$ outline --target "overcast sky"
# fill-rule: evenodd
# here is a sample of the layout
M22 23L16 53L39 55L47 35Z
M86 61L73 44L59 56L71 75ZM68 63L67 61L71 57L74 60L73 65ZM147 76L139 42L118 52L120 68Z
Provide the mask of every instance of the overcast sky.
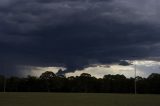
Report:
M112 65L122 60L152 61L157 62L155 67L159 67L160 53L160 20L159 22L160 16L160 1L158 0L0 0L0 73L10 75L14 74L19 75L26 73L26 69L38 67L45 69L49 67L62 67L66 70L61 74L68 73L67 74L75 72L74 75L79 69L78 73L86 70L94 70L88 73L93 73L96 68L90 69L93 64L102 65ZM147 76L149 71L143 64L141 70L145 71ZM98 72L104 68L100 67L97 71ZM159 72L159 68L156 68L156 72Z

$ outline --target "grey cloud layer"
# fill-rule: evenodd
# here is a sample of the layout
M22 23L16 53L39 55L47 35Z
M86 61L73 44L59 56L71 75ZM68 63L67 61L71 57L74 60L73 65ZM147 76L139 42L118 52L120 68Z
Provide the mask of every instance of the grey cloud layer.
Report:
M4 67L12 67L19 65L44 66L53 66L51 65L66 66L71 72L77 68L82 68L95 63L101 64L116 62L122 59L145 59L151 57L159 57L158 52L158 47L160 39L159 24L158 17L159 19L158 11L159 7L158 6L159 2L156 0L145 0L141 1L135 0L134 1L130 0L106 0L76 0L78 1L70 0L8 0L0 0L0 49L1 47L0 58L1 56L0 62L3 63L3 70L9 70ZM10 64L6 66L4 64Z

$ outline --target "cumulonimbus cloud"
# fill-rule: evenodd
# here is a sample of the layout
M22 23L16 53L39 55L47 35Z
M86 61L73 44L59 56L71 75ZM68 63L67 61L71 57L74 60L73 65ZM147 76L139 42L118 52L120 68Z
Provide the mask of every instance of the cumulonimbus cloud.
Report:
M0 55L0 62L8 65L6 66L3 65L3 70L9 70L4 67L11 67L19 65L44 66L63 66L68 68L65 72L73 71L76 69L81 69L90 65L91 64L103 64L116 62L122 59L146 59L152 57L159 57L157 49L159 49L160 34L159 30L158 11L159 7L157 6L158 0L145 0L141 1L135 0L134 1L130 0L106 0L108 1L100 0L75 0L77 1L69 0L49 0L45 1L39 0L14 0L11 2L6 2L1 1L2 3L0 6L0 46L1 50ZM150 5L151 7L146 7ZM153 5L157 7L152 7Z

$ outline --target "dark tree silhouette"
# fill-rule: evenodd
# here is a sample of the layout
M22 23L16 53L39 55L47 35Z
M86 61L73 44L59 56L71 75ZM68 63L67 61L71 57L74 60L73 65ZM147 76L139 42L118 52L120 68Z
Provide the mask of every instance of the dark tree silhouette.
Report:
M73 76L66 78L65 76L61 75L56 75L52 72L48 71L43 73L42 74L39 78L33 76L29 76L26 78L22 78L14 77L6 78L6 91L9 92L76 92L95 93L134 93L134 78L127 78L123 75L118 75L120 74L114 75L106 75L102 78L96 78L87 73L83 73L79 76L73 77L75 76ZM160 94L160 74L154 73L147 78L143 78L139 76L138 75L136 79L137 81L137 93L149 93ZM4 90L4 76L1 76L0 74L0 91L3 92Z
M40 77L40 79L45 80L49 80L57 76L52 72L50 71L47 71L43 73L42 74Z

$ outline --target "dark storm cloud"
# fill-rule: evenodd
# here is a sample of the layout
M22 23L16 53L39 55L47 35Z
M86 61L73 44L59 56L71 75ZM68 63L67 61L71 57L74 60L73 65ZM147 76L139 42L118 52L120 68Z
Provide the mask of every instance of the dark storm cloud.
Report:
M81 69L88 66L92 64L100 64L113 63L123 59L144 59L152 57L159 57L158 51L160 38L158 28L159 30L159 21L155 19L160 16L158 16L152 8L143 9L138 6L131 6L134 4L139 4L138 0L133 1L129 0L123 0L120 2L117 0L48 0L6 0L1 0L0 4L0 49L1 47L0 58L1 66L4 67L0 70L5 70L9 71L18 69L15 67L20 65L37 66L63 66L68 68L66 71L68 72L77 69ZM150 3L148 0L146 2Z

